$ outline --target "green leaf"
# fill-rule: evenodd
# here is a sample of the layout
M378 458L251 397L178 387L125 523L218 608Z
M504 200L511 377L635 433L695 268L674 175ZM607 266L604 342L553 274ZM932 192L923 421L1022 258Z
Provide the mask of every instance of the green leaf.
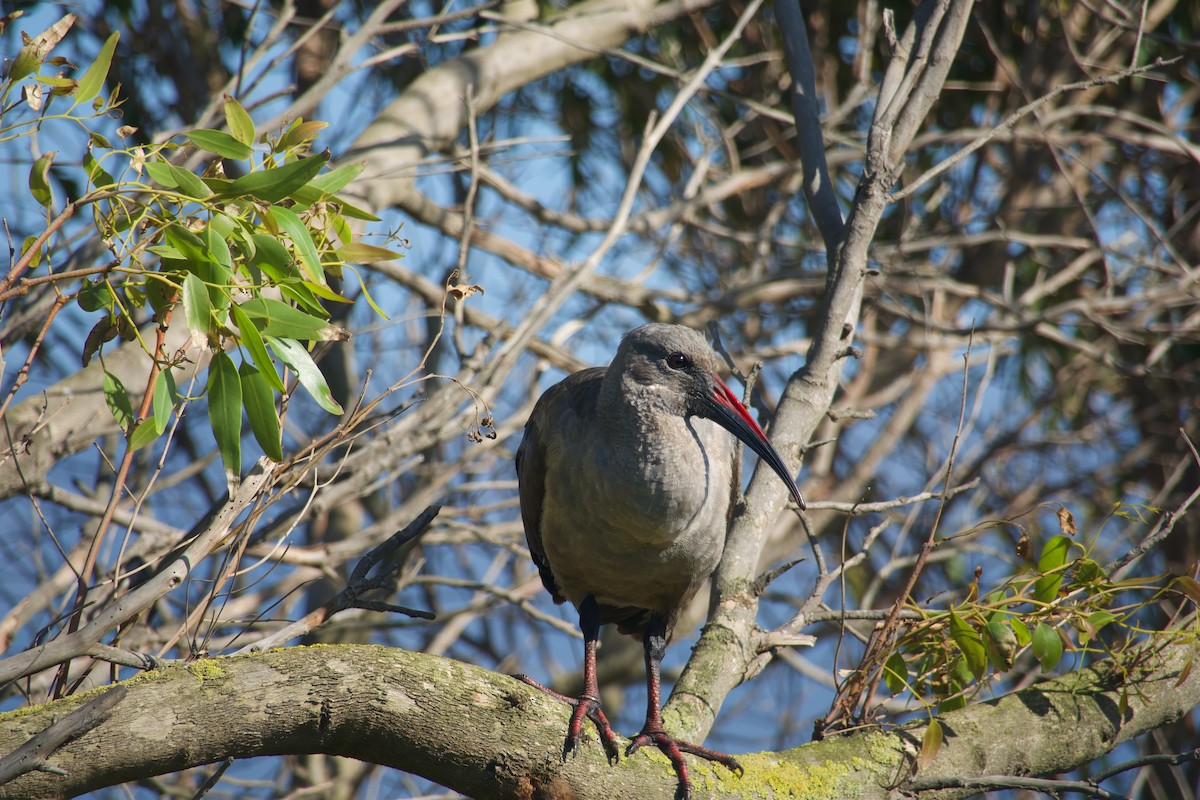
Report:
M1038 571L1044 574L1066 565L1069 551L1072 541L1067 536L1057 535L1048 540L1044 546L1038 562Z
M1076 580L1079 583L1088 584L1107 579L1107 576L1099 564L1092 559L1084 558L1079 558L1074 564L1072 569Z
M152 160L144 162L144 166L146 171L153 181L166 188L171 189L178 188L178 183L171 168L173 166L165 162Z
M58 152L49 150L36 160L30 170L28 181L29 188L34 199L43 207L49 209L53 203L53 195L48 176L49 170Z
M918 758L918 769L924 769L928 767L941 749L944 739L942 728L937 720L931 718L923 735L921 748Z
M85 278L82 283L82 287L78 295L77 302L83 311L92 312L102 309L111 310L114 301L109 284L103 280L93 282Z
M940 701L937 708L939 712L947 712L961 709L966 707L966 700L961 692L955 694Z
M385 320L391 319L376 303L368 290L366 281L362 277L360 273L356 270L350 269L358 279L362 295L366 300L372 309L381 317Z
M239 304L232 304L231 309L234 322L238 327L242 344L247 348L255 365L257 365L261 378L275 390L282 393L286 390L284 385L276 373L274 365L267 351L259 329Z
M307 228L296 213L289 209L274 205L270 210L270 214L278 226L291 240L296 249L302 271L307 279L315 283L324 285L326 282L324 273L316 247Z
M282 135L277 145L277 151L285 151L314 139L324 128L328 127L328 123L320 121L307 121L297 118Z
M895 652L890 656L885 665L883 674L885 683L888 688L893 694L898 695L907 688L907 665L901 653Z
M1011 669L1018 646L1016 636L1009 625L997 618L989 621L984 629L985 635L983 641L987 655L996 670L1005 671Z
M107 405L118 425L124 431L128 431L134 419L134 413L126 389L118 378L105 370L103 381L103 389Z
M208 336L210 331L212 311L207 288L201 280L193 273L188 273L184 279L182 298L187 326L193 333Z
M352 242L335 251L337 256L348 263L361 264L368 264L399 259L403 257L400 253L380 247L359 242Z
M129 439L129 446L132 451L136 451L155 441L161 434L161 430L157 429L156 420L152 417L141 421L135 428Z
M99 163L93 155L90 143L83 158L83 165L88 175L90 182L98 188L113 185L115 182L113 178Z
M174 248L177 252L188 264L188 269L195 270L200 265L210 260L210 255L203 240L194 233L181 225L169 225L162 230L165 242Z
M219 352L213 357L208 376L208 408L210 421L227 474L234 476L240 475L241 461L242 387L237 368L227 353Z
M1050 671L1058 664L1063 652L1063 644L1060 636L1054 628L1044 623L1039 623L1032 636L1032 650L1039 662L1043 671Z
M246 145L252 145L255 135L255 126L251 117L238 100L226 93L224 97L224 112L227 124L234 137L240 142Z
M1047 604L1052 603L1057 597L1063 582L1063 576L1060 574L1052 574L1040 577L1035 583L1034 588L1034 599L1040 603Z
M1019 647L1024 647L1030 643L1031 639L1031 635L1028 628L1022 620L1016 617L1013 617L1009 620L1013 630Z
M1098 610L1086 616L1081 622L1080 629L1081 627L1080 640L1081 644L1086 644L1091 640L1097 638L1100 630L1109 624L1118 619L1117 615L1105 610Z
M198 200L208 199L214 194L205 183L197 176L188 170L168 163L167 167L179 190L188 197Z
M265 454L274 461L281 462L283 457L281 447L281 427L274 401L275 396L265 377L249 363L243 362L239 370L244 404L253 434Z
M1068 537L1059 535L1047 541L1038 560L1038 571L1043 575L1035 582L1034 593L1034 599L1038 602L1047 604L1053 602L1057 597L1064 579L1061 569L1067 562L1070 547L1072 542Z
M1200 583L1188 576L1179 576L1172 581L1170 585L1174 588L1188 597L1195 605L1200 606Z
M296 372L298 380L322 408L332 414L340 415L344 411L334 398L324 377L304 347L295 341L268 336L267 340L272 349L279 358Z
M340 166L316 178L311 182L310 186L325 195L335 194L356 178L365 168L366 161Z
M255 254L250 258L251 263L266 272L273 282L280 283L289 278L297 275L291 258L286 248L276 237L257 233L250 236L250 240L255 249Z
M985 673L987 664L986 652L980 635L973 626L961 619L955 612L951 610L949 628L951 637L955 642L965 658L967 666L972 676L976 679L980 679Z
M207 129L198 129L186 133L185 135L191 143L201 150L213 153L221 157L239 161L248 159L252 153L252 149L249 144L243 142L231 135L222 131Z
M119 31L114 31L103 44L96 59L79 80L77 92L75 96L73 106L90 101L101 91L109 71L119 37Z
M152 400L152 417L157 434L161 434L167 427L174 404L174 398L169 379L169 369L162 369L158 374L156 378Z
M30 259L29 264L30 269L36 269L40 264L45 252L44 247L39 246ZM20 251L22 257L24 257L36 243L38 237L34 235L28 235L23 242ZM87 283L85 278L85 284Z
M349 338L349 332L341 328L280 301L269 298L253 298L240 305L241 310L252 319L259 321L258 326L264 335L307 341L342 341Z
M227 273L233 270L231 253L224 237L219 234L211 224L205 230L203 240L205 248L213 261L223 267Z
M328 162L330 155L328 150L320 154L288 163L282 166L252 172L233 181L223 194L229 196L242 196L249 195L270 203L279 202L310 182Z

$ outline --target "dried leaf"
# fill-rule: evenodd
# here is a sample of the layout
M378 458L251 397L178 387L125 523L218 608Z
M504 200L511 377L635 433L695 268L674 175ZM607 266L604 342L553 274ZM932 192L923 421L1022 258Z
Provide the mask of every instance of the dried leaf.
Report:
M1029 559L1031 551L1031 544L1029 535L1027 531L1022 530L1021 535L1016 546L1016 555L1022 559Z
M1073 515L1064 507L1058 509L1057 514L1061 532L1066 535L1074 536L1077 531Z
M452 284L447 287L448 294L458 300L462 300L476 293L484 294L484 290L482 286L473 284Z

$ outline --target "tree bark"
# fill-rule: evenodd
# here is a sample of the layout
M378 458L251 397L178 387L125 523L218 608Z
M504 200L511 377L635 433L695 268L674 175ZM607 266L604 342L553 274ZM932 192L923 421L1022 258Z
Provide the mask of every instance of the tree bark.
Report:
M302 646L246 656L214 658L149 672L120 684L128 693L103 720L47 757L42 771L29 772L0 787L0 799L69 797L108 786L231 758L314 753L347 756L411 772L477 798L671 798L677 781L665 757L645 751L609 767L590 730L576 757L560 761L567 707L507 676L448 659L379 646ZM946 742L911 784L912 766L925 730L922 723L888 731L861 732L783 751L740 755L745 777L692 760L696 798L895 798L900 790L915 798L964 797L977 790L916 789L952 777L1052 774L1083 764L1137 735L1183 715L1200 702L1200 672L1188 669L1196 655L1194 630L1152 649L1096 664L1001 698L939 715ZM0 751L9 752L110 687L0 716Z

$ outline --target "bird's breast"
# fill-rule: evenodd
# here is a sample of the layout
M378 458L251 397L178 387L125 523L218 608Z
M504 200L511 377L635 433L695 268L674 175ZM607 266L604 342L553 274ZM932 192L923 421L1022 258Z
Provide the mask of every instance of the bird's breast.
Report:
M666 610L692 594L709 577L723 551L732 478L732 450L729 434L705 419L681 419L670 432L621 431L575 440L577 446L547 453L546 497L542 521L545 552L560 588L576 603L587 594L619 598L626 604Z

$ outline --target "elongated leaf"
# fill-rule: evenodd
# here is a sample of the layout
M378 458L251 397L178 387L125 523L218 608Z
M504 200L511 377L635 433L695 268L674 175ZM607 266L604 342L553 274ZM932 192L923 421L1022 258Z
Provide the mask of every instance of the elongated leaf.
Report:
M30 171L28 181L29 188L33 197L39 204L48 209L53 205L53 196L48 177L49 170L57 154L57 151L48 151L38 158L34 163Z
M124 431L128 431L134 419L134 413L126 390L119 378L105 370L103 381L103 390L108 407L119 427Z
M921 749L918 758L918 771L927 768L939 752L944 742L944 736L942 728L937 719L930 719L922 739Z
M892 693L897 695L903 692L907 687L907 665L901 653L897 652L891 655L885 665L883 673L885 684Z
M281 427L274 401L275 396L265 377L249 363L243 362L238 372L242 383L242 394L244 405L253 435L267 456L277 462L282 461L281 438Z
M246 145L252 145L255 135L255 124L240 102L229 94L224 94L224 112L227 124L231 132L236 139Z
M169 369L164 369L159 372L156 378L152 400L152 418L156 436L160 434L166 429L174 403L174 396L170 386Z
M271 215L279 227L291 240L296 249L302 271L309 281L324 285L326 281L319 254L308 230L296 213L289 209L274 205L270 210Z
M171 169L171 165L165 162L159 161L145 161L143 165L150 178L161 186L171 189L178 187L178 183Z
M150 417L139 423L135 428L129 439L129 446L131 450L135 451L139 450L155 441L161 434L161 430L158 430L154 417Z
M1031 635L1025 623L1020 619L1016 617L1012 617L1010 621L1018 646L1023 647L1029 644L1031 640Z
M254 298L241 304L241 310L256 322L264 335L307 341L341 341L349 338L349 332L280 301L269 298Z
M254 363L257 367L261 377L270 387L279 392L285 392L285 387L276 372L273 363L268 353L260 332L254 321L245 312L240 305L234 303L231 307L234 322L238 327L242 343L249 352Z
M188 263L188 269L195 269L200 265L210 260L210 254L203 240L193 232L180 225L169 225L163 229L164 242L176 250L181 258Z
M255 249L255 253L251 260L252 264L262 269L274 282L279 283L298 274L285 246L276 237L265 234L251 234L250 239Z
M335 253L346 262L358 264L366 264L399 259L404 256L400 253L381 247L359 242L353 242L338 249Z
M282 166L252 172L233 181L224 194L228 196L240 196L249 195L271 203L279 202L310 182L320 171L328 161L330 156L329 151L288 163Z
M222 131L206 129L198 129L186 133L185 136L199 149L213 153L224 158L240 161L250 158L252 151L250 146L231 135Z
M188 170L168 163L168 168L179 190L190 198L201 200L211 197L213 193L205 183L197 176Z
M293 243L300 261L300 269L306 278L313 283L325 284L325 272L320 262L320 255L310 233L294 210L278 206L271 206L271 217L275 217L275 222Z
M1035 583L1034 590L1034 599L1041 603L1049 604L1056 599L1063 582L1063 576L1060 574L1053 574L1040 577Z
M316 178L310 183L311 187L324 194L329 195L335 194L340 191L358 176L365 169L366 161L342 165Z
M1057 535L1047 541L1038 560L1038 571L1043 575L1035 582L1034 593L1034 599L1041 603L1051 603L1056 599L1063 582L1063 576L1061 569L1067 562L1071 540L1065 536Z
M213 261L221 266L228 272L232 272L232 259L230 250L223 236L210 225L205 230L203 240L205 248Z
M114 31L103 44L96 59L79 80L77 92L75 96L73 106L90 101L99 93L103 86L108 74L119 37L119 31Z
M1097 638L1101 629L1114 621L1118 619L1117 615L1105 610L1098 610L1084 617L1079 626L1081 630L1080 635L1080 640L1081 644L1086 644L1091 640Z
M350 269L358 279L362 295L366 300L372 309L381 317L386 320L391 319L377 304L369 292L366 282L358 271L351 268Z
M189 329L194 334L208 336L210 329L212 312L207 288L199 278L193 273L188 273L184 279L183 296L182 300L185 312L185 318Z
M1038 572L1046 573L1064 566L1067 562L1071 541L1067 536L1057 535L1048 540L1044 546L1038 562Z
M1200 606L1200 583L1188 576L1179 576L1170 583L1171 587L1187 596L1195 605Z
M985 649L980 635L971 625L960 618L955 612L950 611L950 631L951 637L962 652L971 675L976 679L981 678L985 672L987 662Z
M330 413L338 415L343 414L343 409L333 396L324 377L305 348L295 341L268 336L267 340L272 349L279 358L296 372L298 380L321 407Z
M1052 627L1044 623L1039 623L1032 636L1032 651L1039 662L1043 671L1050 671L1058 664L1063 652L1063 644L1058 632Z
M240 475L241 461L242 388L237 368L227 353L219 352L214 356L210 366L207 385L209 418L227 474L235 476Z
M92 152L90 143L83 158L83 165L88 175L89 181L98 188L112 185L115 182L113 178L99 163L95 158Z
M313 139L325 128L328 127L329 123L318 121L305 121L298 118L292 123L280 138L277 147L277 151L286 151Z

